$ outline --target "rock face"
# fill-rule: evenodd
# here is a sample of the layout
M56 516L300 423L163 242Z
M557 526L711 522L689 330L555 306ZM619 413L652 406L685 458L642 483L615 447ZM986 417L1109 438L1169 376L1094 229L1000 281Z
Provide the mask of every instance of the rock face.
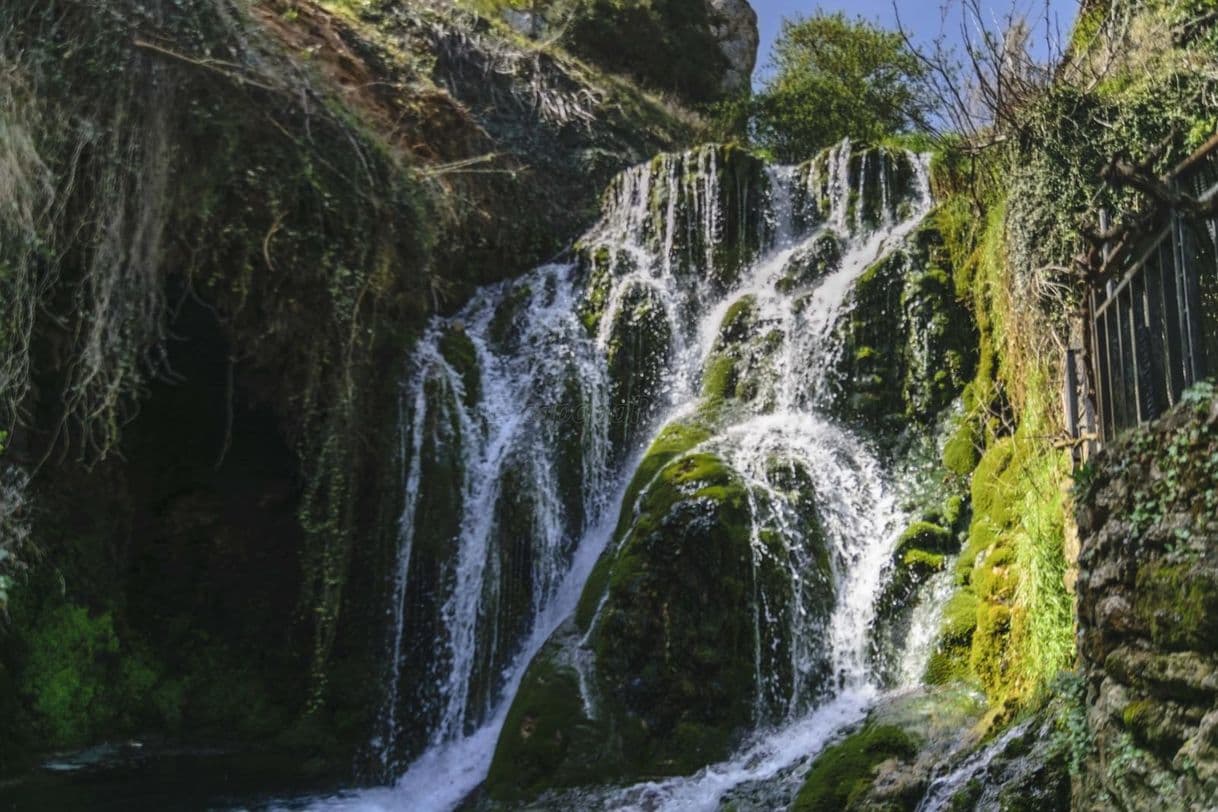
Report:
M592 0L577 7L563 25L562 42L568 49L591 62L615 72L631 76L646 84L696 102L711 101L748 90L759 42L756 14L745 0Z
M721 89L727 95L744 92L749 89L752 73L756 63L759 41L756 13L746 0L707 0L710 11L711 30L727 63L727 69L721 80Z
M428 3L359 3L337 12L313 3L182 3L161 22L159 5L127 0L84 5L25 0L0 6L2 50L28 54L13 76L28 93L28 111L0 110L0 128L36 152L36 187L64 205L36 224L0 224L1 425L22 414L12 445L28 461L56 455L31 482L32 544L40 551L0 630L0 773L9 754L152 732L259 737L283 732L311 702L317 733L346 772L377 713L387 561L398 547L399 449L385 439L400 419L398 369L433 310L455 307L477 286L514 275L552 255L596 216L600 191L620 169L693 138L691 127L634 84L604 75L557 49L542 54L469 15ZM478 400L479 373L469 339L454 331L440 349L464 383L428 383L427 457L413 572L424 578L446 560L463 500L458 408ZM532 537L527 499L496 502L504 568L529 565L518 540ZM411 617L423 642L439 615L439 583L412 594ZM527 589L504 592L503 637L515 634ZM216 54L229 68L213 72L165 54ZM582 481L560 465L561 499L577 504ZM584 413L570 406L560 433L579 436ZM518 341L508 308L495 341ZM156 49L138 44L155 29Z
M1218 403L1209 392L1193 398L1161 421L1105 450L1095 464L1094 479L1084 485L1077 512L1081 545L1078 586L1079 652L1087 689L1087 719L1092 749L1084 763L1077 809L1208 809L1218 795L1218 521L1214 520L1218 478Z
M842 418L858 420L885 433L898 433L913 421L926 425L954 400L976 371L977 332L971 315L952 290L951 267L942 248L942 236L931 224L917 231L903 251L893 253L868 270L858 282L852 295L858 306L836 327L844 346L837 363L833 408ZM909 180L898 175L892 182L897 187ZM870 217L869 208L864 208L862 217ZM859 166L866 168L866 152Z

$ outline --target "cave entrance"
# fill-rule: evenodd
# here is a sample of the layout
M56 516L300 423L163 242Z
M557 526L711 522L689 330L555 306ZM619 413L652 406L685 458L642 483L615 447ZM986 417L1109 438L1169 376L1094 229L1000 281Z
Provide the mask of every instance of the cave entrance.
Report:
M232 348L213 310L195 298L186 298L169 328L168 363L172 373L152 385L138 417L127 430L124 448L133 516L126 593L129 622L168 666L194 678L210 679L209 671L239 670L253 684L240 687L266 697L270 705L294 706L303 693L302 634L297 618L304 537L296 516L302 491L297 461L269 404L260 401L243 378L241 364L232 361Z

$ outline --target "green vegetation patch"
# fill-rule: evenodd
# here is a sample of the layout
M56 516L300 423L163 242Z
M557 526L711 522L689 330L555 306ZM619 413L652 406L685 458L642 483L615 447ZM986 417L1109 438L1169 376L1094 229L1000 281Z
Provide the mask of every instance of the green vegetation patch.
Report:
M876 768L883 762L893 758L910 758L917 753L917 742L898 726L869 724L840 742L829 747L816 759L795 800L791 812L841 812L858 807L857 803L870 788L875 778Z

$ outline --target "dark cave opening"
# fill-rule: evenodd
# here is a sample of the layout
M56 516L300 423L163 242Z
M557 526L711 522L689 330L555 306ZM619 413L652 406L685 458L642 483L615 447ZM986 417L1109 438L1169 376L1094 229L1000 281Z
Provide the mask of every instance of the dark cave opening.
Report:
M127 622L173 671L206 680L215 672L242 683L236 692L273 713L275 719L251 720L253 728L280 728L303 699L305 631L299 617L303 533L296 516L302 490L296 456L282 435L274 412L249 386L214 313L200 301L187 297L170 326L168 361L172 373L151 386L138 417L128 429L124 452L131 513L125 596ZM226 698L195 690L183 711L205 725L229 715L206 705Z

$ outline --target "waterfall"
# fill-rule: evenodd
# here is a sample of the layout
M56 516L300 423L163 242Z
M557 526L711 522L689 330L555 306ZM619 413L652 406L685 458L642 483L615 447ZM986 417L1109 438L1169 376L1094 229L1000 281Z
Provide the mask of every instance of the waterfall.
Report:
M400 776L393 787L329 801L342 808L451 809L486 776L499 730L529 662L574 609L598 558L614 555L615 529L629 481L651 439L666 426L713 412L710 435L693 450L713 453L744 482L751 522L752 567L783 583L782 595L754 587L754 737L730 763L707 768L697 777L610 791L593 804L607 808L704 808L734 783L766 777L815 751L840 727L858 719L879 687L871 672L869 634L888 559L903 519L889 470L866 441L830 413L828 376L838 355L834 329L849 313L852 285L917 227L931 206L926 159L909 154L854 150L848 140L800 167L764 168L752 157L717 146L661 157L623 172L605 193L602 219L577 243L573 259L480 291L458 315L435 319L414 351L401 396L401 447L404 501L390 615L385 701L374 746L386 773ZM726 356L748 379L711 406L712 366ZM596 704L581 664L581 689L588 711ZM828 575L816 577L822 557Z

